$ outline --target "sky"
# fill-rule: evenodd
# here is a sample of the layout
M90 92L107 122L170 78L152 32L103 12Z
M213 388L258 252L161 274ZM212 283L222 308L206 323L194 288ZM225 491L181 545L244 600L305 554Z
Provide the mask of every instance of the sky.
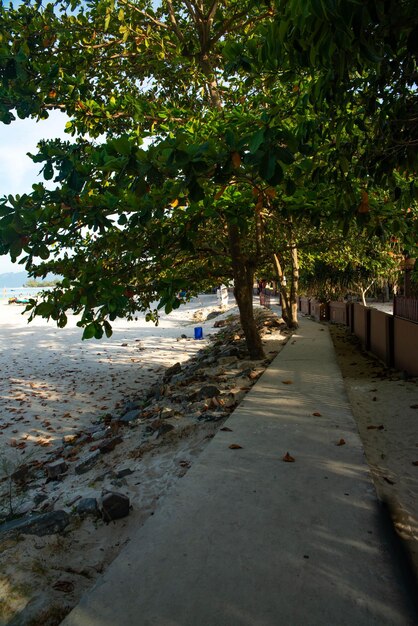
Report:
M49 139L58 138L71 140L70 136L64 133L65 124L68 119L64 114L58 111L53 111L47 120L43 120L39 122L29 119L22 120L18 119L9 125L0 123L0 196L31 193L31 185L44 179L38 174L43 164L34 164L27 153L37 153L36 144L42 139ZM24 266L13 264L8 256L0 255L0 273L24 271Z

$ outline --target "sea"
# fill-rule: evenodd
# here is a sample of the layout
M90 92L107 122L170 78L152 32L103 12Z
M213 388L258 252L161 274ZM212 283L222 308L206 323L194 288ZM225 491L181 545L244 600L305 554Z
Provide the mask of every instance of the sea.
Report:
M0 292L0 301L7 302L9 298L17 297L19 299L28 299L34 297L42 291L47 291L51 290L51 287L46 287L42 288L38 287L34 288L24 287L19 287L9 288L3 287Z

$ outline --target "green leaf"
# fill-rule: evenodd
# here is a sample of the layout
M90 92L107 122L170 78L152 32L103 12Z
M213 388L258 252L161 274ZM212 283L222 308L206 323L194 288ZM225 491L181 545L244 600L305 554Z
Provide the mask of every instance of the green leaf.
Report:
M54 172L53 168L52 163L48 161L44 167L43 170L43 175L45 179L46 180L50 180L53 178Z
M89 323L85 328L82 336L82 340L90 339L94 337L95 335L95 324L93 323Z
M257 151L263 142L264 140L264 129L260 129L255 133L252 136L249 142L249 146L248 147L250 152L253 154Z

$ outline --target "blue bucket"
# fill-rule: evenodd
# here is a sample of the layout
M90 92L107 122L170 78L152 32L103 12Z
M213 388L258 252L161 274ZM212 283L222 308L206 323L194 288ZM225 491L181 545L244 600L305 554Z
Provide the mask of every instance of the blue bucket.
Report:
M197 327L195 328L194 329L194 339L197 340L203 339L203 328L201 327Z

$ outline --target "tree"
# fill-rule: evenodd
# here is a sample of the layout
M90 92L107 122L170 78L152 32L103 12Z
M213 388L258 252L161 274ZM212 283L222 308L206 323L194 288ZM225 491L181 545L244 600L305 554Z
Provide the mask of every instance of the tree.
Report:
M264 355L252 313L252 284L257 263L257 242L253 242L254 204L250 193L255 183L264 188L281 182L284 173L279 158L291 159L290 133L275 122L275 128L269 128L268 104L257 91L247 95L252 102L249 116L243 104L246 92L245 83L229 82L223 75L223 49L242 39L259 22L271 20L271 7L248 1L232 3L164 0L155 10L152 3L102 0L88 3L72 2L69 12L64 4L49 5L43 10L30 4L3 11L1 120L12 123L14 115L46 118L50 109L59 108L71 116L67 131L79 137L73 144L56 141L42 144L34 160L42 164L43 177L57 185L52 191L39 184L30 196L2 200L2 250L17 258L23 249L27 269L35 277L52 270L65 278L43 304L32 304L34 313L53 317L62 326L66 321L65 310L71 308L80 313L85 338L112 332L109 323L116 315L131 315L140 308L147 309L157 296L167 309L180 303L175 296L186 271L203 255L201 220L208 220L218 232L214 239L222 240L215 273L235 280L235 292L250 353L258 359ZM178 258L186 260L178 274L175 270ZM142 141L151 139L151 146L140 148ZM105 140L95 144L93 139L105 134ZM207 281L206 274L193 287ZM225 249L230 261L225 264Z

